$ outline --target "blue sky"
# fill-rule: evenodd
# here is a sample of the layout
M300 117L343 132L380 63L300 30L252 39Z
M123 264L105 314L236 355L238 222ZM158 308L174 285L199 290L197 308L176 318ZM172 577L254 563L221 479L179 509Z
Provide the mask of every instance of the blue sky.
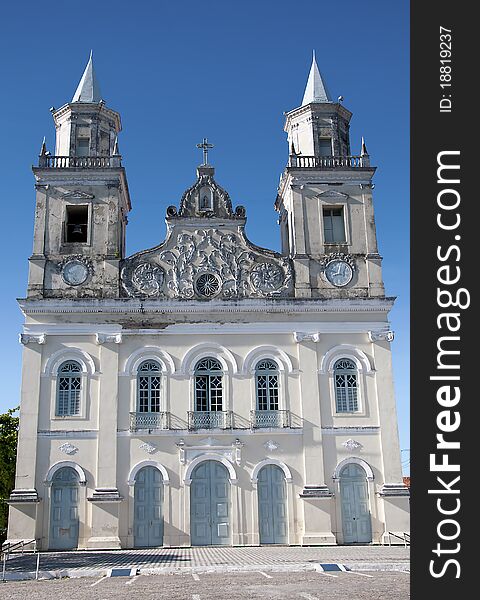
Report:
M210 156L219 182L229 191L234 204L245 204L248 213L247 232L250 239L261 246L279 249L280 237L273 206L279 176L285 165L288 152L282 114L301 103L313 51L333 97L344 95L344 105L354 113L351 124L351 152L359 153L362 134L373 162L377 167L374 196L377 228L387 293L398 297L391 319L396 335L392 348L402 450L409 448L409 66L408 3L375 0L331 2L321 0L296 3L283 0L229 2L225 0L169 2L164 0L114 1L47 4L26 0L3 5L0 32L0 49L3 92L0 96L3 140L0 149L2 177L2 291L0 300L3 319L0 365L2 385L0 411L19 402L21 347L17 340L23 318L14 299L25 296L28 257L32 249L34 182L30 167L36 160L44 134L50 151L54 152L54 129L49 107L58 107L71 99L92 49L95 67L106 103L122 114L123 130L118 141L128 177L133 206L127 231L127 253L153 246L163 239L165 208L178 202L184 190L192 184L202 154L195 146L205 135L216 145Z

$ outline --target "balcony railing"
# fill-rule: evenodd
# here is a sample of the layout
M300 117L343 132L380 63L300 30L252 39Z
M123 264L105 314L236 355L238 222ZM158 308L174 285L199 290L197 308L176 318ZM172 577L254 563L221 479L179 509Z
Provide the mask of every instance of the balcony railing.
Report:
M365 154L366 155L352 156L312 156L290 155L289 160L289 167L325 169L344 168L355 168L370 167L370 156Z
M87 156L83 157L67 156L55 156L46 154L48 155L40 155L39 160L39 167L44 168L78 168L101 169L121 166L121 156Z
M251 427L255 429L262 428L280 428L291 427L291 420L290 411L286 410L251 410L250 413L251 423Z
M161 430L170 428L169 417L169 412L130 412L130 431L147 430Z
M228 429L232 427L232 415L231 411L188 411L188 427L190 430L207 429L213 429L217 428L222 429Z

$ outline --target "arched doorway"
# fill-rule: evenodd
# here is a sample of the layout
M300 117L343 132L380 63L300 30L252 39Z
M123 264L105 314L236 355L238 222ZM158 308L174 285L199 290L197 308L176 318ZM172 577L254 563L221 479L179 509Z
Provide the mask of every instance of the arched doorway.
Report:
M163 478L161 472L156 468L152 466L146 466L139 470L135 477L134 494L134 547L154 547L163 545Z
M370 543L372 539L371 517L369 507L368 489L365 471L358 464L350 463L343 468L340 474L340 484L343 530L343 540L345 544L364 543Z
M288 526L286 482L284 473L280 467L271 464L263 466L258 475L257 487L258 495L259 524L260 544L288 544Z
M190 511L191 544L199 546L218 545L231 545L230 502L230 489L229 474L225 466L216 460L208 460L202 462L193 469L191 478Z
M78 513L79 505L79 480L78 473L71 467L64 467L55 472L52 480L51 495L50 536L49 549L56 550L69 550L77 548L78 544L79 528L79 517Z

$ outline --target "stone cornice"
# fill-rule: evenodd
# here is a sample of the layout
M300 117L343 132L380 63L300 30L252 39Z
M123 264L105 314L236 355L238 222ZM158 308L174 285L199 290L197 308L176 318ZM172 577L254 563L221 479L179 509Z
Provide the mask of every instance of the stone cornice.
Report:
M360 168L349 169L345 168L320 169L292 167L287 166L283 172L278 186L277 197L275 204L276 209L279 210L279 198L284 196L288 187L292 184L313 186L332 183L339 183L363 186L370 186L372 178L375 173L376 167Z
M143 300L135 298L109 299L85 299L71 300L43 299L39 300L27 299L18 299L19 305L24 315L43 314L93 314L97 313L108 314L197 314L202 315L267 313L272 314L306 314L331 313L360 313L371 312L388 313L393 306L395 298L391 297L384 298L332 299L311 299L252 300L230 301L214 300L207 302L191 300L187 301L177 300Z
M121 118L119 113L113 109L106 106L105 102L100 102L89 103L81 102L69 102L58 108L53 111L53 119L56 124L69 117L70 114L81 114L86 116L97 115L101 116L106 119L114 120L118 133L122 130Z
M285 112L286 121L284 130L286 130L288 121L290 121L293 117L312 115L319 115L323 114L326 118L335 113L343 117L345 120L350 121L353 113L340 103L328 102L330 103L311 103L294 108L289 111Z
M125 168L123 167L109 167L104 169L70 168L65 169L47 168L33 166L32 169L36 182L36 186L43 186L47 185L63 187L71 187L93 185L112 185L116 186L120 185L128 210L131 210L131 203Z

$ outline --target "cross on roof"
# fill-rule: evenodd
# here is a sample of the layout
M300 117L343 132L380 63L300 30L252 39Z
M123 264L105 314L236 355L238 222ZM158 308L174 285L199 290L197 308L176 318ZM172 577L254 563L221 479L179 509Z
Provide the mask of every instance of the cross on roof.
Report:
M203 142L196 145L198 149L203 149L203 164L206 165L208 164L208 150L214 147L214 145L209 143L207 138L203 138Z

